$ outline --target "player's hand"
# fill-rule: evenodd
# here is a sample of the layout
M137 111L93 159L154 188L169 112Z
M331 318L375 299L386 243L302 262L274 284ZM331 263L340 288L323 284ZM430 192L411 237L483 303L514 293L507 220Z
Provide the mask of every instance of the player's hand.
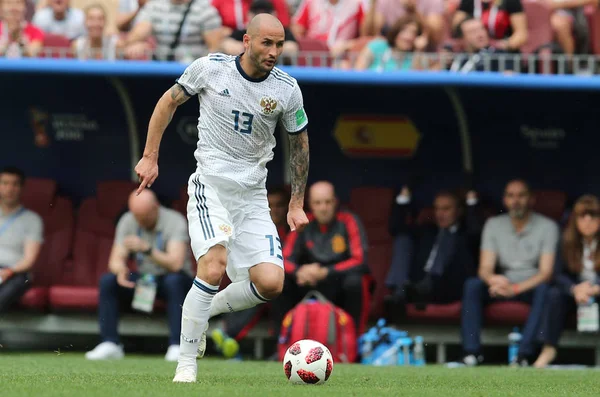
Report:
M5 282L14 275L14 271L12 271L12 269L7 268L3 268L1 269L0 270L0 274L1 282L3 283Z
M128 275L129 277L129 271L126 267L117 273L117 283L121 286L125 288L133 288L135 287L135 283L129 280Z
M289 208L287 216L287 221L291 231L301 231L308 223L308 219L303 209L301 208Z
M158 166L157 157L148 157L144 156L138 163L135 168L135 171L138 176L140 183L140 185L136 193L138 196L146 187L150 188L158 176Z

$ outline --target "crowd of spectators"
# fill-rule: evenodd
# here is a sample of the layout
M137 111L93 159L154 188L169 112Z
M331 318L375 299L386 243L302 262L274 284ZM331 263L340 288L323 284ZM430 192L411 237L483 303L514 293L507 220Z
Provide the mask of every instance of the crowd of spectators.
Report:
M336 68L385 71L396 70L448 70L465 72L476 70L521 71L514 54L559 54L568 60L575 54L590 54L599 47L600 11L596 10L598 0L253 0L119 0L118 4L109 0L37 0L2 0L0 12L0 54L7 57L44 56L44 47L59 46L66 48L61 55L85 59L174 60L187 63L210 52L221 52L236 55L243 51L241 40L248 22L256 13L271 13L281 20L286 30L283 62L289 64L330 65ZM326 61L316 62L317 57Z
M597 249L600 232L600 200L591 194L579 197L563 224L534 211L535 196L526 181L515 179L506 184L503 196L504 211L497 216L485 211L475 190L460 195L452 191L440 191L435 196L431 213L424 218L415 211L410 187L404 186L394 200L389 220L389 234L394 239L392 259L385 282L390 294L384 299L384 314L391 323L401 325L405 319L407 303L414 304L417 310L425 310L427 305L462 302L461 335L464 364L472 366L483 363L481 336L484 307L494 302L517 301L531 306L514 365L544 367L556 359L560 335L580 306L586 306L599 295L600 253ZM290 232L285 220L289 194L285 188L270 189L268 196L272 219L277 226L285 265L286 279L282 294L269 305L222 317L223 326L213 331L212 340L226 357L237 355L239 341L267 308L270 316L273 334L277 335L285 313L310 291L316 290L347 311L359 331L364 330L367 310L369 259L368 236L360 218L338 202L333 183L322 181L310 186L307 203L310 223L302 232ZM182 213L161 205L152 191L148 190L139 195L131 194L127 207L117 221L114 240L104 275L99 279L98 320L101 343L85 355L92 360L124 358L117 331L120 308L135 305L134 288L149 277L154 279L154 294L165 303L170 335L166 359L173 362L178 355L182 303L193 276L186 221ZM32 284L30 273L42 246L44 225L41 217L21 204L21 192L26 177L18 168L8 167L0 171L0 313L9 310Z

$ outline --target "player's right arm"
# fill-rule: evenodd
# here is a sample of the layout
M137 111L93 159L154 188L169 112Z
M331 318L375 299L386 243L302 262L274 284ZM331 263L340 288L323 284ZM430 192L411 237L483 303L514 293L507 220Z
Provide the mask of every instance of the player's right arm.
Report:
M190 65L186 69L182 75L170 89L162 95L155 107L149 123L147 139L142 159L136 166L135 170L140 180L140 185L137 192L138 194L146 187L150 187L158 176L158 155L160 143L164 132L166 128L172 119L177 107L184 103L191 97L199 93L205 86L206 77L209 72L209 59L205 57L196 60Z
M160 143L164 132L171 120L178 106L184 103L191 97L179 83L176 83L166 92L161 97L155 107L149 123L148 132L145 149L142 158L135 168L136 173L140 179L140 185L137 192L138 194L146 187L150 187L158 176L158 155Z
M116 275L118 284L127 288L132 288L136 285L128 279L130 273L126 262L129 255L129 252L124 245L123 241L128 233L127 221L126 214L120 218L116 228L115 237L109 258L109 264L108 262L109 271Z

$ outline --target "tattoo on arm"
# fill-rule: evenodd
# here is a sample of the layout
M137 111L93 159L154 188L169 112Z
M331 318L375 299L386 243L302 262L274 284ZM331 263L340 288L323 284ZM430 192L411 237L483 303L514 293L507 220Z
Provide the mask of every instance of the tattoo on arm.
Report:
M171 98L178 106L186 102L190 97L184 89L180 84L176 83L171 87L170 92L170 96Z
M296 135L289 135L290 147L290 161L292 196L292 201L296 201L303 204L309 167L309 143L307 131L301 133Z

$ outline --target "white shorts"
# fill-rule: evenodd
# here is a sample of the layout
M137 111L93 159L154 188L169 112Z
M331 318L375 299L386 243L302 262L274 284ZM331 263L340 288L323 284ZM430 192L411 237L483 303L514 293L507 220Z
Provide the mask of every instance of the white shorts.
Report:
M227 275L233 283L249 278L248 269L262 262L272 263L283 268L283 260L282 245L275 225L271 220L266 188L246 189L235 182L227 179L202 175L195 173L190 176L188 183L188 193L187 216L191 245L196 261L208 252L210 248L218 244L227 248Z

